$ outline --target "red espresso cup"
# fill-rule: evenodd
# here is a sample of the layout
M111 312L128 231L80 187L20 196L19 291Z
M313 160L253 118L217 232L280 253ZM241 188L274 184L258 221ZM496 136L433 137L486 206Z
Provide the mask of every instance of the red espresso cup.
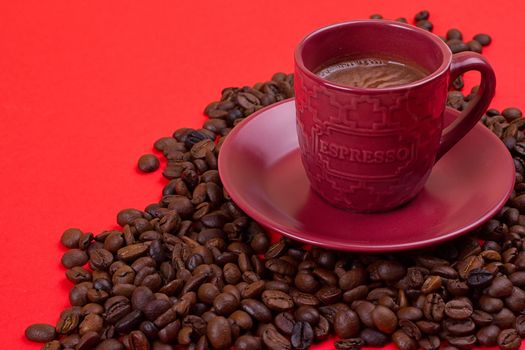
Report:
M489 105L495 91L495 75L490 65L482 56L472 52L465 52L453 55L447 45L437 36L414 26L386 20L358 20L324 27L306 36L295 50L295 96L297 129L302 161L313 190L333 206L364 212L385 211L395 208L415 197L423 187L435 163L475 126ZM340 85L319 77L315 72L326 63L341 57L364 54L379 55L415 63L430 73L420 80L408 84L385 88L363 88ZM456 121L444 129L443 118L449 86L459 75L472 70L480 72L481 82L478 91Z

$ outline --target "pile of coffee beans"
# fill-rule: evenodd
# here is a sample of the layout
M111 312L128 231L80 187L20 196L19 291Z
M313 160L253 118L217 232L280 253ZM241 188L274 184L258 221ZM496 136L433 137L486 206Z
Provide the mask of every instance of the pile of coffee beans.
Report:
M446 42L453 53L457 53L465 51L473 51L478 53L482 53L482 47L490 44L492 40L489 35L482 33L477 34L472 37L472 39L465 42L461 30L454 28L452 28L447 31L445 36L440 36L441 39ZM429 11L424 10L417 13L414 17L413 24L428 31L433 31L433 24L429 21L430 15ZM383 16L379 14L374 14L369 17L372 19L383 19ZM396 19L396 21L407 23L407 18L401 17Z
M97 235L74 228L66 230L61 237L62 244L68 248L61 261L73 286L69 294L71 306L63 311L55 325L33 324L26 329L27 339L46 343L43 350L109 350L230 349L305 349L336 334L335 348L356 350L363 346L379 347L393 341L400 350L470 349L474 346L498 346L504 350L518 349L525 332L525 122L519 109L489 110L483 118L484 123L503 140L513 155L516 168L516 185L510 200L498 215L470 235L430 249L399 254L354 254L309 247L285 238L272 242L264 230L234 203L222 186L217 170L217 159L224 137L245 117L262 107L293 96L293 76L277 72L269 81L249 87L223 89L220 101L207 105L205 112L209 118L201 129L180 128L170 137L160 138L153 146L168 159L163 174L169 181L163 189L161 200L147 206L144 210L124 209L117 214L117 222L123 229L103 232ZM451 90L447 104L461 111L474 95ZM149 172L159 167L158 159L151 154L139 159L139 169ZM428 12L423 11L416 16L421 21L428 21Z

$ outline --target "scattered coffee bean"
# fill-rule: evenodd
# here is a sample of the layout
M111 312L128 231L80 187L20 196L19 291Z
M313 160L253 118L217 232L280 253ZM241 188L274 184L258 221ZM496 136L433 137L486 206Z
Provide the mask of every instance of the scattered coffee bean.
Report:
M25 331L25 335L29 340L37 342L48 342L54 340L57 335L54 327L48 324L34 324L28 327L27 327Z
M142 156L141 156L138 161L138 167L140 171L147 173L153 172L157 170L160 166L160 164L159 160L155 155L151 154L146 154Z

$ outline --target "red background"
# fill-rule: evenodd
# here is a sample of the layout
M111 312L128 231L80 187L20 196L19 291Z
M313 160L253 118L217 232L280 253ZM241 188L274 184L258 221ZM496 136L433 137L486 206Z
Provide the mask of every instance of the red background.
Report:
M115 226L115 214L123 207L142 207L158 199L164 181L159 172L144 176L136 171L136 160L141 154L152 151L152 142L182 126L199 127L204 119L202 111L207 103L218 98L222 87L250 84L267 79L276 71L292 71L292 49L302 36L318 27L340 21L366 17L378 11L388 18L411 17L419 10L429 8L437 35L452 27L459 27L467 38L480 31L490 33L495 41L484 52L496 70L498 81L497 95L493 105L498 108L509 106L525 107L524 38L522 28L525 3L519 1L441 0L418 2L412 0L394 1L208 1L4 1L0 3L0 232L0 349L37 349L41 346L23 339L23 331L28 324L36 322L55 323L61 310L68 305L67 293L70 285L59 262L64 249L57 243L64 228L76 227L97 233Z

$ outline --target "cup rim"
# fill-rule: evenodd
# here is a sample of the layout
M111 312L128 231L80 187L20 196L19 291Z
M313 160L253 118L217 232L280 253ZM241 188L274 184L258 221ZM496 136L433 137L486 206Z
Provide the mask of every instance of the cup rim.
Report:
M351 92L382 93L389 91L405 90L426 84L445 73L449 68L451 64L453 55L450 49L443 40L436 35L423 29L417 27L413 25L390 20L376 19L362 19L342 22L322 27L315 30L306 35L299 43L296 48L294 53L295 63L308 77L321 84L339 90ZM320 77L305 66L303 61L302 54L304 47L309 40L323 32L330 31L337 28L351 26L357 24L368 24L376 26L391 27L396 27L419 33L435 44L440 48L443 55L443 60L440 66L431 73L419 80L410 83L392 87L380 88L368 88L348 86L335 83Z

